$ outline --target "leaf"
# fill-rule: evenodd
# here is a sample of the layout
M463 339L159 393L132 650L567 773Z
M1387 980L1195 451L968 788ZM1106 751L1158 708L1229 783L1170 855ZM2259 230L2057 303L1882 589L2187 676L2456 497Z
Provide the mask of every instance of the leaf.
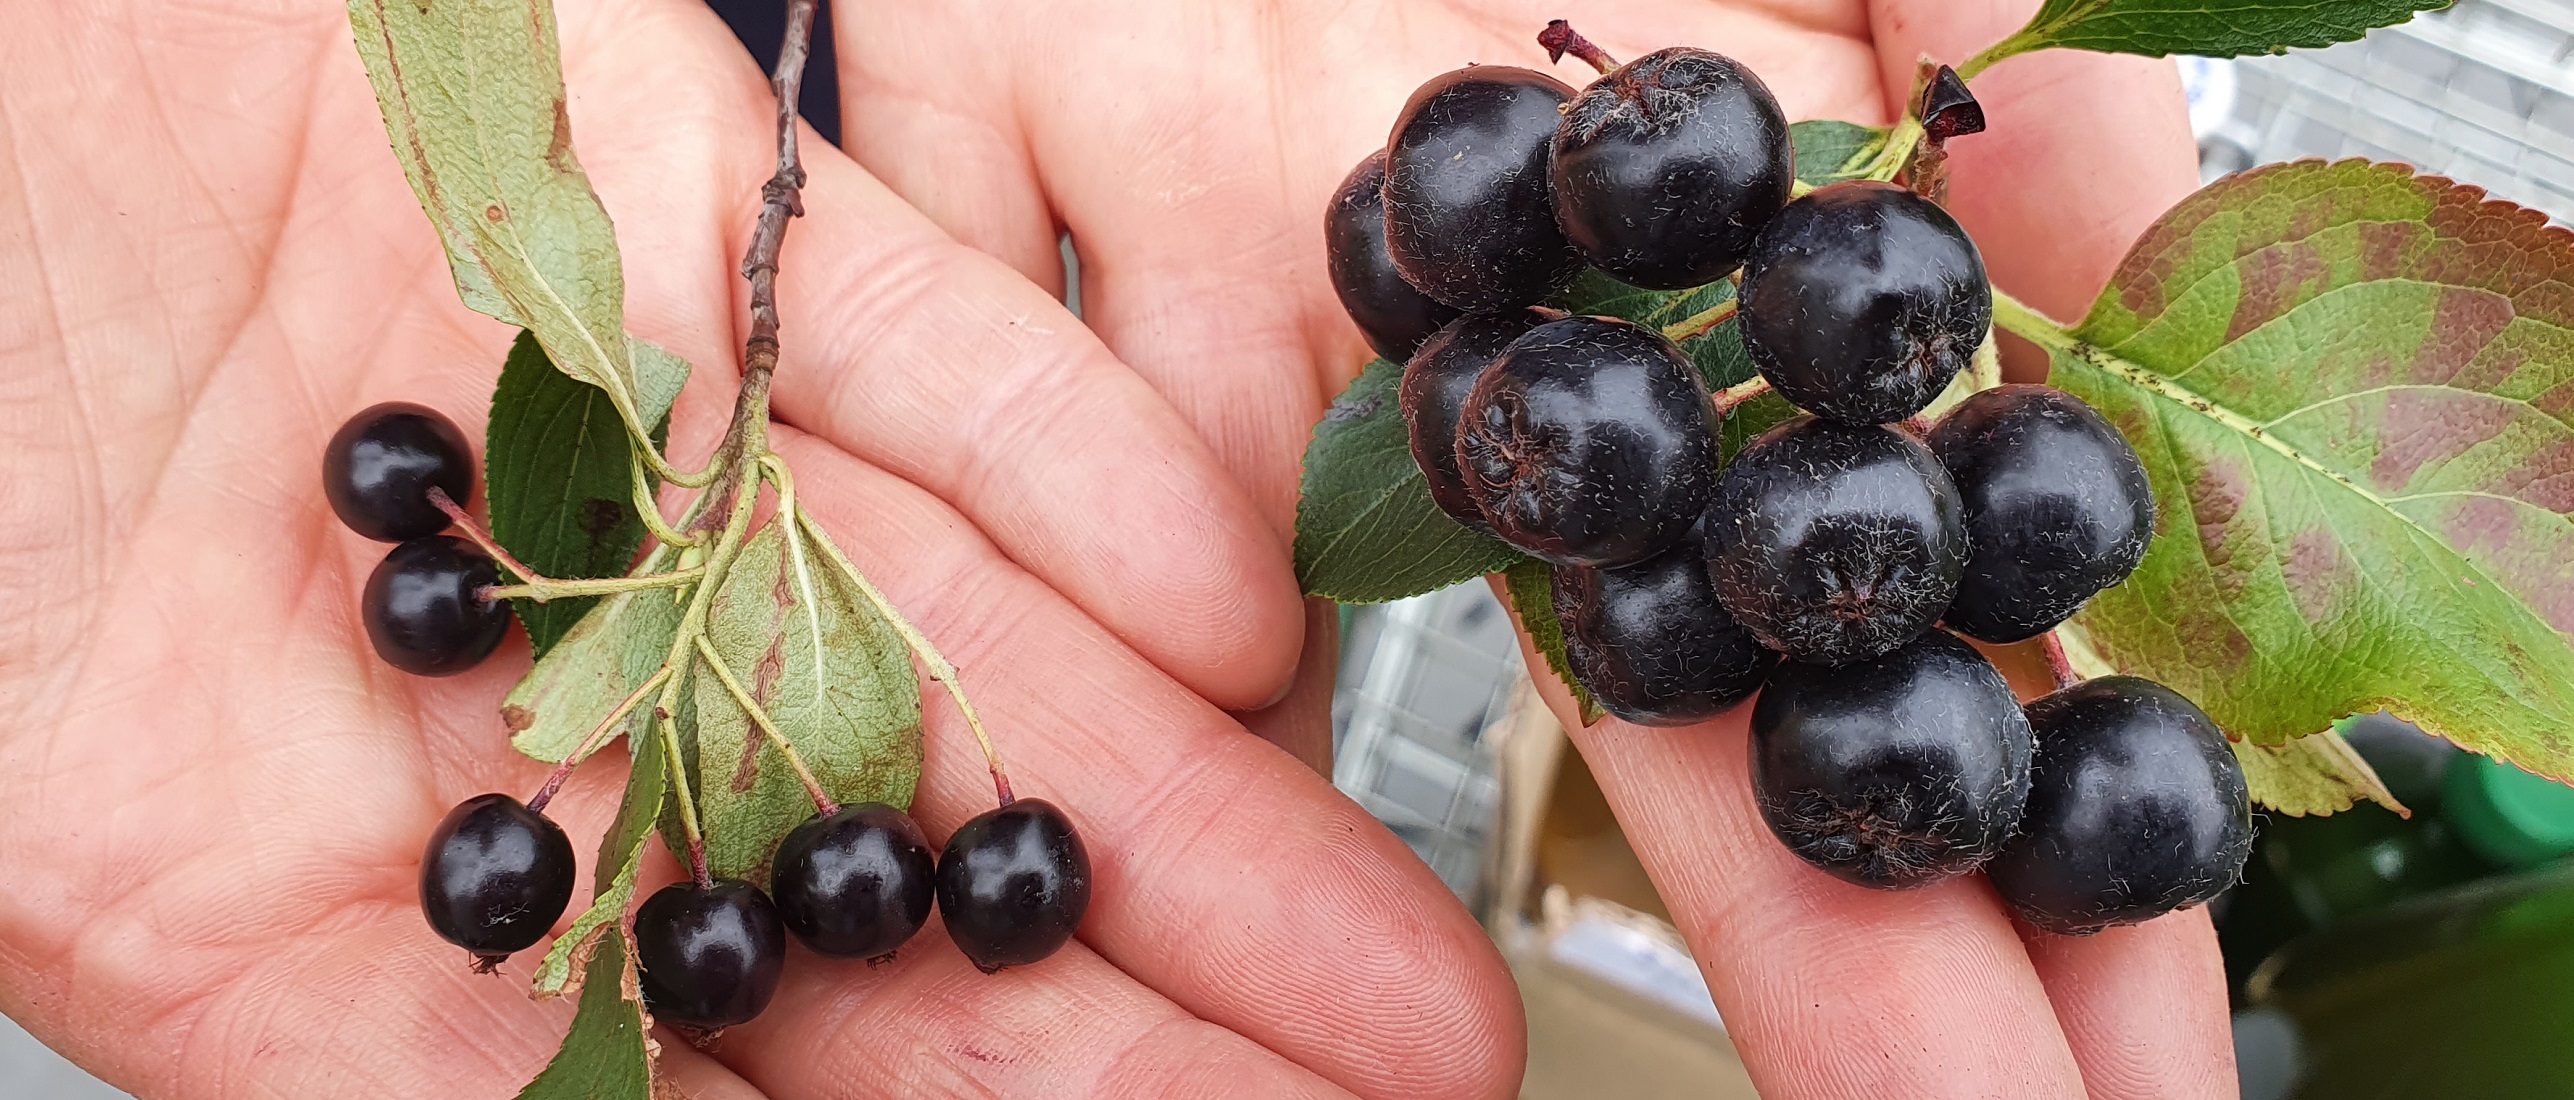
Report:
M2026 26L1959 69L1970 77L2001 59L2036 50L2058 47L2159 57L2172 54L2224 57L2280 53L2291 47L2320 47L2361 38L2371 28L2406 23L2417 12L2447 8L2451 0L2048 0Z
M893 628L836 574L826 570L795 571L779 523L774 520L744 546L709 608L708 639L740 687L767 713L835 801L846 804L873 801L908 808L920 770L922 753L918 682L908 649ZM765 883L769 856L785 833L814 814L815 806L772 739L763 734L714 670L700 660L693 677L697 723L696 789L711 873ZM816 614L825 662L817 669L813 638Z
M669 770L661 738L646 735L635 740L630 771L617 816L602 840L594 866L594 900L557 939L542 959L533 981L533 992L540 997L563 996L573 984L573 970L583 967L605 938L622 938L621 919L631 904L647 844L666 801Z
M620 576L630 567L647 533L633 506L631 438L602 390L556 371L533 335L523 330L511 350L493 394L484 467L491 533L506 549L541 575L564 579ZM669 410L689 370L686 362L652 347L653 354L639 355L641 412L652 427L656 447L666 438ZM540 659L599 600L592 598L512 601ZM638 353L652 346L636 339Z
M618 593L602 598L599 606L579 620L505 697L501 711L504 726L512 732L512 746L523 754L548 763L559 762L665 663L685 609L682 603L690 589L683 587ZM673 555L667 547L656 547L637 568L638 573L661 571ZM637 710L647 710L652 703L647 699Z
M1817 119L1793 123L1788 130L1795 154L1795 172L1799 181L1813 188L1860 177L1866 166L1882 149L1888 134L1884 129L1836 120Z
M1316 428L1305 457L1293 552L1300 584L1306 593L1350 603L1383 602L1433 591L1507 567L1522 556L1508 546L1463 527L1437 508L1412 454L1397 395L1404 366L1381 358L1370 363L1330 408Z
M547 1067L518 1094L518 1100L650 1100L653 1086L652 1051L641 1004L627 995L631 970L625 937L620 930L600 937L586 967L578 1009L562 1045Z
M2273 747L2381 707L2457 743L2556 778L2574 770L2574 421L2574 237L2533 213L2399 166L2352 162L2279 165L2228 178L2182 202L2139 240L2071 340L2055 339L2052 381L2090 401L2139 448L2156 492L2159 535L2134 578L2096 599L2079 620L2110 663L2182 690L2236 737Z
M573 150L551 3L536 0L348 0L350 21L397 159L444 246L460 293L468 307L532 331L561 371L602 389L634 437L650 434L622 316L624 286L614 231Z
M1528 558L1512 565L1504 574L1505 589L1518 622L1575 701L1584 727L1597 722L1606 713L1573 672L1566 651L1563 629L1552 600L1552 567L1542 560Z
M2371 766L2336 730L2328 729L2270 747L2237 740L2230 745L2241 764L2253 798L2270 809L2294 816L2327 815L2346 809L2363 797L2409 817L2410 811L2389 791Z

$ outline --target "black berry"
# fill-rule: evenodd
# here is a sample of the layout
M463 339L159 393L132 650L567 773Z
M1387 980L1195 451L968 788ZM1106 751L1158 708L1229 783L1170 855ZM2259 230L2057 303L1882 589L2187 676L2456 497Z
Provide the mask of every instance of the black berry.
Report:
M950 837L936 866L938 902L948 934L967 958L986 973L1037 962L1053 954L1072 938L1088 908L1092 876L1086 851L1070 820L1052 804L1038 799L1021 799L971 819Z
M1489 535L1493 530L1466 485L1457 459L1459 413L1472 387L1487 367L1521 335L1547 320L1536 310L1516 309L1498 313L1470 315L1454 321L1425 340L1407 363L1400 390L1400 405L1409 435L1412 455L1425 477L1431 497L1442 511L1470 529Z
M881 802L842 807L828 816L818 814L788 833L773 856L771 882L779 917L795 936L820 955L847 958L874 958L891 954L923 926L933 902L935 859L917 825L904 813Z
M1925 445L1896 430L1801 417L1773 428L1745 447L1722 477L1703 532L1717 595L1731 614L1766 645L1795 660L1838 665L1887 653L1918 636L1941 617L1956 590L1968 550L1958 492Z
M1426 337L1460 315L1458 310L1435 301L1404 280L1387 252L1384 200L1385 154L1381 149L1360 162L1343 181L1326 210L1325 228L1328 269L1340 302L1377 354L1398 363L1412 355Z
M761 1013L774 995L782 974L786 949L785 932L774 904L756 886L740 880L719 879L704 887L685 881L659 889L636 910L633 926L640 984L647 1008L659 1021L710 1031L745 1023Z
M1567 284L1580 269L1580 257L1557 224L1548 171L1549 145L1572 89L1550 76L1520 67L1472 66L1435 77L1416 90L1395 124L1387 147L1386 248L1404 278L1436 300L1466 311L1492 311L1536 304Z
M2058 933L2085 934L2115 924L2135 923L2211 899L2237 880L2255 838L2245 780L2221 730L2196 705L2165 686L2134 677L2113 675L2066 688L2030 704L2027 713L2039 739L2031 790L2020 833L1987 869L2001 896L2032 925Z
M2021 819L2031 782L2032 736L2030 724L2002 676L1974 648L1936 631L1880 658L1834 668L1788 661L1773 673L1752 712L1752 780L1761 811L1773 832L1804 860L1847 881L1874 887L1911 887L1971 870L1996 855Z
M1828 185L1788 204L1758 236L1744 271L1739 315L1745 348L1757 369L1787 399L1810 413L1852 423L1888 423L1908 418L1926 406L1969 361L1989 329L1992 297L1980 254L1967 234L1943 209L1903 187L1868 180Z
M435 534L448 528L451 519L428 500L428 489L439 487L460 507L471 500L475 479L469 443L454 423L437 411L407 402L388 402L366 408L345 422L326 445L322 473L325 495L338 518L356 533L376 541L399 542Z
M2132 445L2085 403L2057 389L2024 383L1976 393L1942 420L1927 441L1961 494L1970 552L1957 595L1944 616L1949 628L1984 641L2004 644L2032 637L2065 620L2097 593L2125 579L2142 561L2154 531L2154 504L2147 474Z
M423 676L447 676L473 668L498 647L512 616L507 601L479 599L478 590L498 583L498 570L492 559L464 540L450 536L428 536L397 545L370 575L362 595L362 618L378 656L399 670Z
M566 909L574 888L576 865L573 849L561 827L507 794L491 793L472 798L451 809L432 832L420 871L421 904L428 921L439 936L475 954L478 969L489 971L509 955L537 944Z
M1793 180L1793 152L1785 116L1761 79L1729 58L1701 49L1673 46L1631 61L1585 88L1566 110L1552 140L1552 177L1559 224L1588 261L1625 282L1654 289L1684 289L1709 282L1742 265L1755 236L1788 200Z
M1678 542L1698 520L1714 490L1717 468L1716 414L1696 368L1671 342L1654 330L1610 318L1572 317L1538 326L1516 340L1477 381L1460 412L1458 453L1467 488L1499 538L1532 555L1557 564L1614 566L1642 560Z
M1565 632L1565 651L1577 678L1605 710L1627 721L1652 726L1680 725L1707 719L1738 704L1755 692L1780 659L1741 628L1716 600L1699 542L1690 538L1646 561L1615 568L1559 566L1552 570L1552 600Z

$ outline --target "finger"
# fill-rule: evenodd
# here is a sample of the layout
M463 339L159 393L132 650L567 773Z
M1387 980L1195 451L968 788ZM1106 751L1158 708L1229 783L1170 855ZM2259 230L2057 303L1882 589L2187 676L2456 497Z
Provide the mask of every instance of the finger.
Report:
M2082 1069L2089 1095L2097 1100L2233 1097L2238 1083L2230 1043L2172 1042L2172 1036L2230 1035L2225 974L2212 924L2202 907L2131 926L2108 929L2088 937L2064 937L2023 926L2027 947Z

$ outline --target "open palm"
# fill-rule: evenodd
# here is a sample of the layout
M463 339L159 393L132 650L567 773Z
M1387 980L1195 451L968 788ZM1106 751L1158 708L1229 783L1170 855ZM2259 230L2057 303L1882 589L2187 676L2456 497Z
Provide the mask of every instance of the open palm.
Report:
M955 235L1050 285L1062 281L1054 240L1061 225L1079 248L1085 320L1199 428L1284 539L1292 523L1299 459L1313 422L1369 354L1333 299L1323 267L1321 217L1330 189L1386 132L1412 87L1469 61L1547 67L1533 34L1558 15L1621 58L1681 43L1732 54L1763 76L1791 117L1890 122L1910 88L1919 55L1959 60L2017 28L2039 0L1271 0L1077 0L1034 10L1008 2L844 5L839 22L846 123L857 158ZM1744 709L1693 730L1647 730L1610 720L1574 735L1696 954L1755 1079L1769 1096L2200 1096L2232 1091L2222 978L2207 918L2196 911L2078 941L2019 932L1980 878L1894 895L1848 887L1797 862L1766 833L1748 791ZM2190 140L2171 68L2136 59L2044 54L2003 64L1976 85L1993 129L1955 145L1953 208L1979 239L1997 282L2045 311L2078 316L2139 229L2196 183ZM1556 74L1578 87L1591 74L1569 59Z
M570 1011L525 997L528 954L484 979L422 922L413 891L424 837L446 806L485 789L529 793L543 769L509 754L494 708L527 659L521 643L453 680L411 679L374 660L354 614L359 584L384 550L339 528L317 492L322 441L353 410L395 397L443 408L475 436L510 330L464 309L384 138L340 5L329 0L18 5L0 53L0 636L0 1008L109 1081L148 1097L508 1095L542 1065ZM1277 542L1189 426L1035 285L950 239L833 150L808 140L808 210L785 249L779 437L815 514L962 668L1023 790L1065 804L1089 837L1098 883L1082 943L1044 964L985 978L931 930L880 971L797 954L777 1003L708 1059L666 1042L681 1080L701 1096L1136 1095L1492 1095L1516 1080L1518 1011L1490 945L1402 846L1318 779L1217 711L1273 697L1295 661L1300 610ZM675 451L702 455L727 408L744 291L734 269L770 158L765 87L718 21L693 0L565 0L559 11L579 149L623 237L631 327L699 365L677 417ZM933 704L918 815L935 837L990 803L978 755L945 708ZM614 756L589 766L554 805L584 855L614 806Z

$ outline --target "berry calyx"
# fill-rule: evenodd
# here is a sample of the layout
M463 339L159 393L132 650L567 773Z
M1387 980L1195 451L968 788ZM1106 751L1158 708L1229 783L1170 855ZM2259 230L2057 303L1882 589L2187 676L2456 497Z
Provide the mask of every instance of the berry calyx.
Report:
M1497 536L1520 550L1555 564L1614 566L1640 561L1676 544L1698 520L1714 491L1717 469L1716 415L1695 365L1659 332L1609 317L1571 317L1538 326L1517 339L1475 383L1461 409L1457 454L1467 489Z
M1497 313L1468 315L1448 324L1421 344L1406 365L1399 392L1400 408L1406 423L1412 456L1424 475L1432 500L1442 511L1470 529L1489 536L1494 531L1467 486L1458 461L1458 428L1460 412L1472 387L1494 360L1522 335L1548 320L1545 314L1528 308Z
M2032 924L2047 931L2077 935L2141 921L2212 899L2237 880L2255 838L2244 774L2219 728L2194 703L2163 685L2135 677L2111 675L2066 688L2028 704L2027 712L2038 743L2031 790L2019 832L1987 869L2003 899Z
M2032 729L2003 677L1974 648L1936 631L1882 657L1835 668L1789 661L1775 670L1752 711L1752 782L1764 820L1788 847L1807 862L1855 884L1883 888L1911 887L1970 871L1995 856L2021 820L2031 781Z
M1552 602L1564 630L1565 653L1575 676L1603 708L1625 721L1648 726L1680 726L1712 717L1751 697L1780 659L1761 645L1718 604L1699 541L1692 537L1644 562L1613 568L1559 566L1552 569Z
M718 878L707 884L677 882L654 893L635 911L633 927L640 984L647 1009L659 1020L708 1032L747 1022L763 1012L778 987L786 955L785 931L771 899L750 882Z
M2127 440L2082 400L2047 386L2016 384L1979 392L1948 414L1930 434L1927 443L1957 485L1970 549L1957 594L1943 618L1951 629L1990 643L2016 642L2035 636L2066 620L2096 594L2124 580L2142 561L2155 530L2152 489L2141 460Z
M561 827L508 794L490 793L467 800L451 809L432 831L420 870L421 908L437 935L475 954L477 971L489 973L509 955L538 943L566 909L574 888L576 865L573 849Z
M1401 276L1387 251L1384 191L1386 157L1381 149L1361 161L1340 184L1325 212L1326 264L1339 301L1375 351L1388 360L1403 362L1434 332L1459 316L1459 311L1425 295Z
M1387 251L1404 278L1432 298L1462 311L1483 312L1535 305L1570 282L1580 269L1580 257L1558 226L1548 175L1549 144L1572 90L1550 76L1523 68L1484 64L1436 76L1416 90L1398 118L1388 144L1384 195Z
M435 485L460 504L470 501L476 480L468 440L452 421L436 410L406 402L386 402L364 409L345 422L327 443L321 469L325 496L341 522L363 537L384 542L400 542L439 533L449 526L449 517L430 502L426 491Z
M395 668L420 676L446 676L469 670L491 654L505 635L512 615L507 601L482 599L480 591L498 583L498 570L493 560L465 540L449 536L430 536L407 541L395 547L370 575L361 597L362 619L377 655Z
M933 903L935 859L915 821L901 811L883 803L864 803L816 815L786 834L772 859L771 885L778 914L789 931L817 953L832 957L876 959L889 956L923 926Z
M1610 72L1581 92L1567 108L1553 137L1551 177L1558 220L1567 237L1592 264L1630 284L1675 291L1708 283L1742 265L1757 234L1788 201L1793 181L1793 152L1784 114L1761 79L1728 57L1701 49L1674 47L1648 54Z
M1020 799L971 818L949 838L936 867L938 904L948 933L963 954L984 973L1038 962L1053 954L1072 938L1088 908L1092 876L1086 850L1070 820L1055 805L1040 799Z

